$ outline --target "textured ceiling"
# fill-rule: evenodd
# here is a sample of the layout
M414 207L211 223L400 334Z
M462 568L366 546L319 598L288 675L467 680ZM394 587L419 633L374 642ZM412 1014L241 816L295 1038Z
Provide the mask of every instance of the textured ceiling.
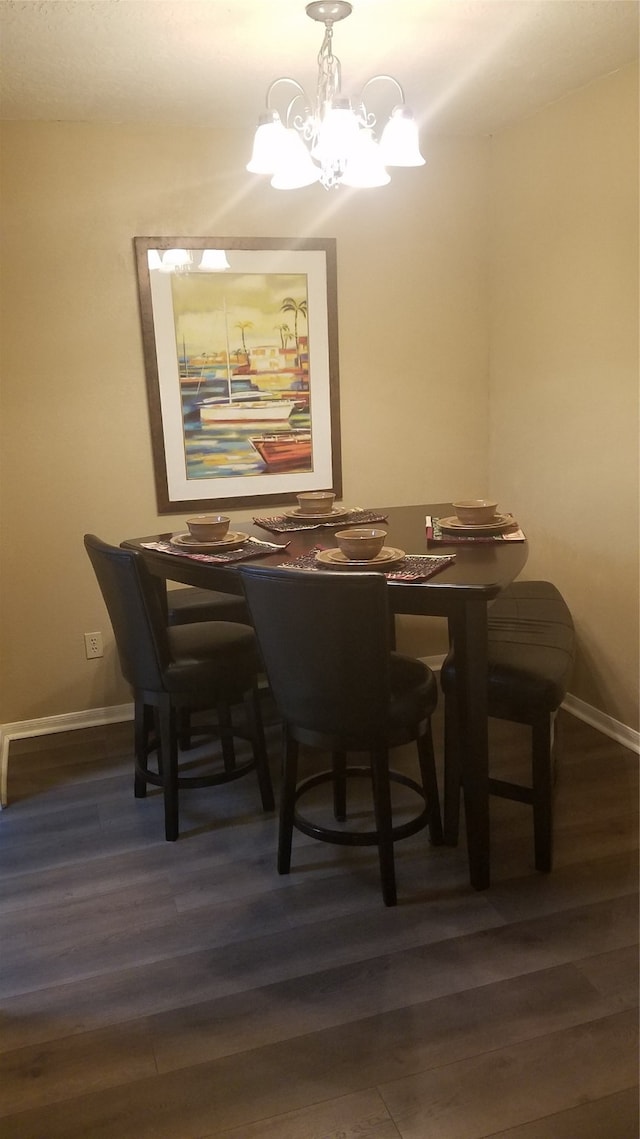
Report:
M27 119L229 125L251 129L264 103L266 86L277 75L291 75L312 90L323 27L307 18L303 0L0 0L0 108L2 119ZM407 100L426 130L490 134L633 60L638 54L638 2L632 0L368 0L354 0L352 16L334 27L334 53L341 59L343 93L355 95L369 76L385 71L396 76L405 88Z

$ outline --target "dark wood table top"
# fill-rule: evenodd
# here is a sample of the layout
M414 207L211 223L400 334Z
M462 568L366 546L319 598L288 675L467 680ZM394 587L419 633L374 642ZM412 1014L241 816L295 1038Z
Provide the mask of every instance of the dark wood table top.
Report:
M389 532L385 544L402 550L409 554L456 554L455 561L432 578L422 582L389 582L391 606L398 612L448 615L461 602L476 599L485 603L518 576L526 562L528 551L527 542L510 542L434 545L427 547L424 516L444 517L455 512L449 502L400 507L381 507L379 511L387 516L388 522L377 524ZM240 591L237 563L219 565L151 550L143 550L149 569L168 579L203 587ZM257 559L260 564L270 565L286 563L318 546L325 548L335 545L333 534L345 524L337 521L334 526L279 534L266 530L252 522L239 522L233 527L259 538L283 545L282 551ZM123 541L123 546L139 549L145 543L168 538L178 531L177 527L166 533Z

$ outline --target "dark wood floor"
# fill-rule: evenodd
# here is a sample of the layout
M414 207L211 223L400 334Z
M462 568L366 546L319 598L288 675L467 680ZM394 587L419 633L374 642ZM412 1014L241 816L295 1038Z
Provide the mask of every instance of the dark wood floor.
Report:
M291 876L279 878L275 871L275 818L262 816L254 779L182 795L182 837L175 845L163 842L161 800L156 792L143 801L133 799L129 724L11 745L10 806L0 817L1 996L0 1133L4 1139L480 1139L637 1139L637 756L563 713L557 794L556 868L550 877L534 872L529 809L497 800L492 810L493 886L484 893L469 889L464 848L430 848L423 832L398 846L399 906L386 910L381 901L375 852L331 847L297 835ZM518 769L526 752L526 729L495 724L493 742L504 772ZM275 775L278 737L272 734Z

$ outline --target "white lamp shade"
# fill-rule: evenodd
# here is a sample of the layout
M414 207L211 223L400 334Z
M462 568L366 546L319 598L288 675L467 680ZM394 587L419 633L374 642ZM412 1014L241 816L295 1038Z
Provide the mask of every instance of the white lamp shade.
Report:
M170 271L187 268L192 262L191 254L188 250L179 248L174 248L165 251L162 256L162 264L161 268L165 271Z
M420 152L417 126L412 114L406 107L402 106L395 108L383 131L380 142L381 155L385 166L396 166L413 167L425 164L425 160Z
M246 168L249 172L261 174L273 174L279 167L281 160L281 152L285 142L286 129L283 125L277 112L261 115L254 139L252 155Z
M390 177L383 163L379 145L375 141L370 129L366 128L360 130L350 157L341 180L343 185L361 188L378 187L390 183Z
M202 255L198 268L200 271L208 271L210 272L221 271L231 268L224 250L214 249L204 249Z
M271 180L271 186L278 189L295 189L310 185L317 181L319 177L319 169L314 163L308 150L297 131L292 128L286 128L285 133L286 138L280 156L280 163Z

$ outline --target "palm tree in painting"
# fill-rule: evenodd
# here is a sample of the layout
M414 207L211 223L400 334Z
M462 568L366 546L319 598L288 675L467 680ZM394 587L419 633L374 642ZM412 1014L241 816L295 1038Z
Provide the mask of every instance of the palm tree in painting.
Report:
M291 297L285 297L281 304L281 311L286 312L292 312L294 315L294 335L296 347L297 359L299 365L298 317L301 315L307 318L307 300L297 301Z
M291 339L292 335L289 325L285 323L274 326L274 328L280 333L281 349L286 349L289 340Z
M239 321L233 326L241 331L242 345L243 351L245 356L246 364L249 365L249 355L246 344L245 335L246 330L253 327L253 322L249 321Z

